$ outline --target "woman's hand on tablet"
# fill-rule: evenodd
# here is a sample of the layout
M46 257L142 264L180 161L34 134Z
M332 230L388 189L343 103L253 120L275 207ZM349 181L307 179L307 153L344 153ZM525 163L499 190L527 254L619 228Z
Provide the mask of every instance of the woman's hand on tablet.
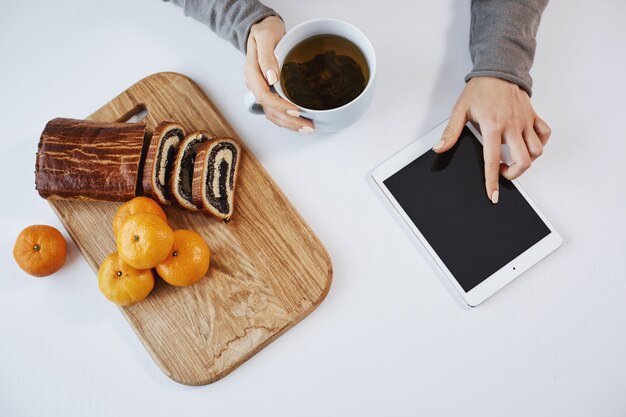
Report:
M527 93L515 84L498 78L490 77L476 77L469 80L453 109L447 126L440 142L432 149L439 154L453 147L468 120L478 125L484 140L485 184L488 198L496 205L499 195L498 179L500 174L509 179L515 179L528 169L533 161L541 155L552 131L547 123L537 115L533 108ZM507 144L510 149L513 162L510 166L500 162L500 144Z
M254 95L257 101L262 107L267 119L279 126L303 133L313 133L314 126L312 122L299 116L297 107L272 92L269 87L279 82L280 70L274 52L276 46L285 33L284 23L278 16L269 16L252 26L250 32L247 43L246 62L244 68L244 76L246 85Z

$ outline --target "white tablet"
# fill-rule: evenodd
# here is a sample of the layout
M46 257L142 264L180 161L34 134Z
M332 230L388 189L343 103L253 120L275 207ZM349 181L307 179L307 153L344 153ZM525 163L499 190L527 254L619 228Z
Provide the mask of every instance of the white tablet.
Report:
M430 149L440 140L446 121L378 166L372 173L373 179L468 305L476 306L559 247L563 240L517 182L500 177L499 202L495 205L488 199L484 184L484 162L482 148L482 138L477 130L468 122L455 146L444 154L437 154Z

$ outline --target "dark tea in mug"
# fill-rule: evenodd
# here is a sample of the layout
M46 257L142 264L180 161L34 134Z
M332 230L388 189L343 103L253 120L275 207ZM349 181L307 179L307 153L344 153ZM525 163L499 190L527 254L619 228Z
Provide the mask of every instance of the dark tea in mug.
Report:
M358 97L367 85L369 78L369 68L365 56L359 47L345 38L336 35L322 34L303 40L291 49L286 56L281 71L281 86L287 97L296 105L313 110L328 110L343 106Z

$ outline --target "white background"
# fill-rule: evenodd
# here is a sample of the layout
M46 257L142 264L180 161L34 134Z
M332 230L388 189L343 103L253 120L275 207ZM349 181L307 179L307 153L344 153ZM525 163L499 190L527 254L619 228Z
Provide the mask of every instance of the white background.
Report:
M544 155L520 181L565 238L560 249L475 310L463 309L419 250L417 244L373 188L368 176L374 166L446 118L471 66L468 48L469 0L425 1L270 1L291 26L314 17L335 17L358 25L371 39L379 59L378 90L371 109L356 125L331 136L304 136L284 131L243 110L242 54L174 6L157 0L1 1L0 6L0 315L0 416L119 416L138 415L285 416L410 415L437 416L626 416L626 267L626 137L622 123L626 117L625 3L621 0L587 1L553 1L544 15L533 74L535 81L533 103L555 132ZM45 280L27 277L13 262L11 252L15 237L27 224L44 223L63 229L46 202L34 190L34 159L38 137L47 120L60 116L83 118L142 77L165 69L190 75L207 92L324 243L334 260L334 280L328 297L314 313L224 379L206 387L187 388L168 379L152 361L118 310L98 292L95 276L71 242L66 268Z

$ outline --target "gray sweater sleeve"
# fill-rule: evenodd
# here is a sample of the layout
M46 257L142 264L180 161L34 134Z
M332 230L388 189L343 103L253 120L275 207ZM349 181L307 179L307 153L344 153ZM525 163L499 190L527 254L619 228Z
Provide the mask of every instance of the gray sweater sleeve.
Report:
M248 36L251 26L268 16L279 16L275 11L256 0L165 0L173 3L183 8L185 15L193 17L194 19L206 24L219 36L229 41L241 51L245 53Z
M473 70L466 76L465 81L478 76L490 76L500 78L515 83L531 95L532 85L532 79L529 73L534 59L536 44L536 36L542 14L549 0L472 0L471 11L470 50L473 63Z

